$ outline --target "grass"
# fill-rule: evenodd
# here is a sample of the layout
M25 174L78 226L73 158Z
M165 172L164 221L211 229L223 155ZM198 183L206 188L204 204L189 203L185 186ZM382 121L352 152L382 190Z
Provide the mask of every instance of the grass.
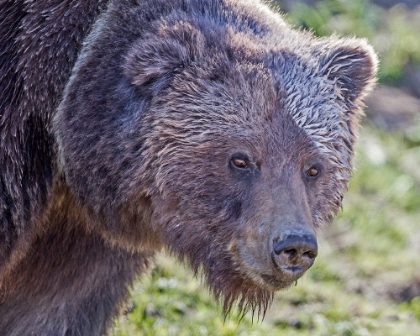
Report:
M420 229L420 141L407 130L405 134L385 132L366 126L361 133L356 158L356 170L345 199L343 210L336 219L334 224L319 230L320 253L314 265L296 285L275 295L275 299L263 322L252 321L250 314L239 323L234 315L224 320L221 308L209 294L205 286L172 258L162 254L158 256L155 268L133 287L131 301L127 307L128 312L119 318L113 331L114 336L139 335L308 335L314 336L329 335L420 335L420 297L404 302L399 302L398 298L403 289L415 279L420 279Z
M297 1L286 18L300 28L300 26L313 30L316 35L321 36L330 35L334 33L344 36L355 36L368 38L380 56L381 64L378 75L380 82L391 84L398 83L404 74L405 68L408 64L415 64L420 67L420 40L417 35L420 30L420 8L410 10L402 5L395 6L388 10L374 4L368 0L324 0L316 2L313 8Z

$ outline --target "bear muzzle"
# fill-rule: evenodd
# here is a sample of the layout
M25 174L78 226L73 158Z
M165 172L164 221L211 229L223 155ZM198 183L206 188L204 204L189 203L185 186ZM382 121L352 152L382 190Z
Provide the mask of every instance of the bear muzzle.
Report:
M311 232L305 232L292 230L283 235L282 239L276 237L273 242L271 257L275 268L279 270L282 274L292 278L298 278L307 270L312 266L317 255L318 248L315 235Z
M288 287L300 278L313 264L318 252L318 247L315 233L310 226L295 222L295 227L290 227L291 222L274 229L271 226L271 233L266 241L263 237L265 230L261 230L260 234L249 235L233 242L230 246L230 250L240 269L242 274L247 278L252 280L255 284L262 288L273 291ZM266 244L260 244L265 240Z

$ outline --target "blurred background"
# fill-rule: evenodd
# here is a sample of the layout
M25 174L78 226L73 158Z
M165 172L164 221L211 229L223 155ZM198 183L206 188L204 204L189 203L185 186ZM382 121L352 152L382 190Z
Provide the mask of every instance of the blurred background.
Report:
M239 323L235 312L224 320L221 308L209 294L206 287L186 269L164 254L158 256L155 267L132 289L132 298L125 308L124 315L117 320L113 335L343 335L396 335L420 335L420 0L330 0L314 1L279 0L272 2L274 6L285 13L287 21L295 26L313 30L319 36L334 34L366 37L374 46L380 57L379 84L367 101L366 117L363 121L355 160L356 170L342 209L334 224L319 231L319 255L314 265L294 287L278 293L263 322L253 321L249 314Z

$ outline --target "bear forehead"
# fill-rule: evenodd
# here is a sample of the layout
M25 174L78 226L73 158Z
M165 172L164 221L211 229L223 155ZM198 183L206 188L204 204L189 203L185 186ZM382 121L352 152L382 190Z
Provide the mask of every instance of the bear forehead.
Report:
M149 35L145 33L136 46L139 49L150 49L149 53L143 51L138 58L141 64L145 58L152 58L161 52L158 60L152 59L151 64L145 64L147 69L159 66L167 69L160 71L159 76L173 78L170 89L161 91L162 102L170 102L180 108L184 105L190 108L196 104L194 119L200 117L217 121L216 117L222 118L224 122L263 124L267 119L279 113L289 113L298 125L304 129L310 137L319 140L317 134L326 129L344 127L343 132L348 133L345 127L347 108L337 95L335 83L326 79L314 53L329 44L325 39L323 46L309 33L293 31L284 22L279 15L275 15L264 6L255 6L254 2L225 1L221 2L190 1L182 4L175 1L168 10L167 14L153 20ZM143 83L153 77L144 75L139 82ZM208 113L199 115L197 111L204 107ZM216 113L223 108L224 113Z
M204 60L196 62L180 74L175 75L171 83L155 100L156 106L166 118L179 120L187 124L193 124L200 123L205 120L209 125L214 124L222 129L226 127L231 128L235 126L241 129L243 134L254 128L265 132L272 126L282 122L286 115L290 116L298 126L305 130L315 124L320 125L322 119L330 123L334 118L340 120L340 113L345 107L336 102L334 85L323 78L316 73L317 69L313 67L305 66L297 56L291 55L286 59L278 55L266 57L268 61L263 59L257 63L244 58L232 60L229 55L216 54L207 56Z
M170 20L165 19L157 24L159 34L173 33L175 26L185 35L185 27L196 31L191 41L182 41L187 45L193 43L195 48L190 47L187 59L183 59L184 76L175 77L171 90L161 95L171 95L171 102L176 102L176 88L184 97L180 100L189 101L187 95L191 95L190 107L200 101L204 108L225 119L230 109L229 120L238 123L247 122L262 123L280 113L290 114L297 124L305 130L311 137L317 133L313 130L343 126L341 121L345 120L348 109L338 92L335 83L326 77L313 53L319 46L308 33L296 32L283 25L279 24L261 34L255 34L254 30L249 28L249 23L242 25L225 23L221 26L217 21L201 20L207 21L185 22L182 15L177 14ZM216 113L223 107L224 113ZM218 107L212 110L213 103ZM259 26L254 22L251 27ZM234 114L241 109L241 113Z
M191 150L195 153L216 153L223 156L239 152L246 152L254 161L262 160L266 163L273 161L278 164L285 160L296 160L297 165L306 158L319 154L317 147L303 129L287 111L285 104L286 100L284 88L279 88L269 70L265 66L239 62L230 69L229 75L221 69L210 72L208 77L197 75L198 70L187 72L175 78L172 84L156 99L152 114L156 116L152 128L161 145L166 148L163 152L185 156ZM216 74L220 71L224 72L224 77Z

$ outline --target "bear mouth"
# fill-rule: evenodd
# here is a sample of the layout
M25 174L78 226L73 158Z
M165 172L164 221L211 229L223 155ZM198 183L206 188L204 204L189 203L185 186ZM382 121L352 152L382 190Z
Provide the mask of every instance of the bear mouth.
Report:
M268 256L264 258L261 254L256 256L252 253L250 253L248 249L239 242L237 241L231 243L230 250L233 256L233 260L236 260L236 268L243 277L252 281L257 286L263 289L271 291L277 291L289 287L302 277L308 268L297 265L290 264L281 266L277 263L276 263L274 254L266 253Z
M295 280L285 279L281 277L275 275L269 274L261 274L260 277L263 282L262 286L260 283L260 286L269 290L273 291L277 291L288 287L292 285L297 279Z
M274 266L273 273L263 273L259 274L260 281L256 281L259 286L272 291L277 291L288 287L295 283L298 279L302 277L306 270L304 268L297 266L291 266L287 267L284 267L280 269Z

